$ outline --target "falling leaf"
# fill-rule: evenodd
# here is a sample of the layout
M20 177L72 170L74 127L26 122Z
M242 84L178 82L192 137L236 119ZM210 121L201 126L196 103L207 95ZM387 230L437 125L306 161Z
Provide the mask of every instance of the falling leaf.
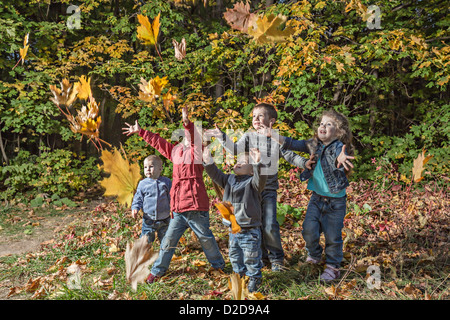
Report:
M110 177L103 179L100 183L106 190L104 194L106 196L117 196L118 202L127 206L130 206L138 183L141 179L140 168L138 163L130 164L126 158L123 158L118 150L114 149L113 151L103 150L101 158L103 164L100 168L107 172L111 173Z
M180 43L178 43L174 38L172 41L175 51L175 58L180 61L184 59L186 55L186 41L184 37Z
M158 257L158 252L154 252L148 242L147 236L145 235L137 240L133 243L127 242L125 254L126 272L126 279L131 285L134 291L136 291L138 283L143 283L150 273L149 266L153 264Z
M22 62L22 66L23 65L25 58L27 54L27 52L29 48L28 41L29 37L29 33L26 33L28 34L24 37L24 41L23 43L24 47L19 49L20 58L19 60L13 68L13 69L17 66L19 62Z
M49 99L58 106L71 106L77 97L77 95L78 91L74 88L74 90L68 79L64 78L60 83L61 89L57 88L56 85L50 85L50 89L54 96L55 97L51 98Z
M241 231L241 227L239 225L236 220L236 218L233 212L233 208L230 202L218 202L214 204L221 214L223 218L231 222L232 231L231 229L232 234L238 233Z
M264 16L261 18L256 19L255 24L251 27L248 28L248 34L252 36L255 42L261 44L283 42L296 31L292 28L288 27L283 30L281 30L282 25L287 21L287 17L280 15L270 15L268 16Z
M246 5L242 2L236 3L232 9L227 9L223 15L228 24L234 29L238 30L242 32L247 33L248 27L252 25L258 17L254 13L250 13L250 5L247 0Z
M82 75L79 80L80 81L75 84L75 91L79 92L78 93L78 98L82 100L86 100L93 95L92 94L90 83L91 79L91 78L86 79L86 75Z
M245 296L244 292L245 286L245 281L242 277L242 280L240 276L238 273L234 273L230 275L229 282L229 288L232 294L234 300L244 300Z
M167 76L162 78L158 76L154 78L147 82L145 79L141 78L141 84L139 84L139 87L141 91L139 93L139 99L140 99L147 102L153 102L160 96L163 89L164 89L168 82Z
M424 167L429 160L434 156L430 155L429 155L425 157L425 154L426 150L423 150L421 154L419 154L417 158L414 160L413 165L412 171L413 175L413 180L414 182L418 182L422 180L423 179L422 174Z
M78 110L78 113L76 117L70 116L68 118L71 124L70 126L72 131L75 133L80 133L87 136L91 139L98 139L99 135L99 129L101 122L101 116L98 116L99 110L98 106L95 100L91 97L87 105L83 106L81 110Z
M159 18L160 20L160 14L155 18L152 24L150 24L148 17L138 14L137 17L140 24L141 25L137 27L137 37L142 40L145 44L150 45L156 45L157 44L160 25Z

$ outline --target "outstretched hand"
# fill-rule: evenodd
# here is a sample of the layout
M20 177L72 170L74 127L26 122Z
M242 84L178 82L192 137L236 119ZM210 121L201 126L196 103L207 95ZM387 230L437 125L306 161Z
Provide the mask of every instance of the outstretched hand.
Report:
M189 118L188 111L187 107L183 107L182 110L182 121L185 126L187 126L188 125L190 121Z
M127 123L124 123L129 127L126 127L122 128L123 134L127 134L125 135L129 136L135 133L139 133L139 132L141 128L139 125L137 120L136 120L134 125L131 125Z
M306 161L305 166L307 169L312 170L313 168L313 164L317 161L313 160L315 159L315 154L312 154L308 160Z
M257 133L268 137L272 137L272 128L261 123L257 129Z
M207 145L203 150L203 162L206 164L212 164L214 162L211 155L210 149Z
M208 129L204 131L204 136L209 137L214 137L219 138L217 137L222 137L222 132L218 127L216 123L215 125L215 129Z
M350 170L350 166L352 168L354 167L350 160L351 159L355 159L355 157L353 156L346 155L345 151L346 147L345 145L344 145L341 152L337 158L337 168L340 168L342 165L346 171Z
M261 159L261 151L260 153L259 149L255 148L251 148L250 151L250 156L254 162L255 163L259 163Z

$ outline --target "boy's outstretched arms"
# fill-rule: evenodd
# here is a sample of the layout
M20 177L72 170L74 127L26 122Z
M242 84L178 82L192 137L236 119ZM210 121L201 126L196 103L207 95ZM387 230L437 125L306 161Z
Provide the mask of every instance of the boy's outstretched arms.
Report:
M129 136L135 133L139 133L139 132L141 129L140 125L139 125L137 120L136 120L134 125L131 125L127 123L124 123L128 126L123 128L122 127L123 134L127 134L125 135Z

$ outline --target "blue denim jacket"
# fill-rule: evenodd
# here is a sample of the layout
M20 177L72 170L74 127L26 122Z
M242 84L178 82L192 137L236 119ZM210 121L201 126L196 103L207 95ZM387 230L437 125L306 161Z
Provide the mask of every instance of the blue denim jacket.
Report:
M137 189L132 202L131 209L135 209L137 210L142 209L144 213L143 220L163 220L170 216L170 191L172 183L170 179L166 177L160 177L157 179L145 178L139 182Z
M343 167L339 168L336 167L336 160L342 150L343 144L340 140L335 140L326 147L319 139L317 143L312 139L308 140L297 140L287 137L286 137L281 149L284 158L290 163L294 165L305 169L300 175L300 181L306 181L311 177L314 171L314 167L310 170L305 168L306 159L289 150L299 151L311 154L313 151L316 156L316 159L320 159L323 172L328 186L331 193L337 193L347 187L349 183Z

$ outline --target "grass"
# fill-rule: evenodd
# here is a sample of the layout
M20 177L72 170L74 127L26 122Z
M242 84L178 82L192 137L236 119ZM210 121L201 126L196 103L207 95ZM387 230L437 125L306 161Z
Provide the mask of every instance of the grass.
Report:
M227 284L232 269L227 256L227 233L217 213L211 212L211 227L227 263L225 273L219 273L209 269L207 261L194 235L188 230L181 239L168 273L159 281L153 285L139 284L136 293L125 280L124 253L127 241L137 239L140 233L140 222L132 219L129 210L111 201L90 206L83 204L76 208L57 208L48 204L32 209L28 207L6 206L0 211L0 236L13 238L16 233L24 238L25 223L43 217L72 215L73 219L37 252L0 257L0 286L9 289L4 295L11 299L92 300L153 299L164 300L222 300L233 298ZM345 223L345 243L341 279L331 284L323 284L318 279L324 265L312 266L304 263L306 256L301 231L301 220L287 209L281 231L286 257L286 270L274 273L267 267L263 268L263 281L260 290L266 300L320 300L339 299L362 300L411 300L420 299L449 300L448 227L448 199L428 194L393 194L389 196L373 194L367 197L359 186L353 186L355 196L349 198L348 218ZM370 266L379 266L379 288L370 287L371 274L366 272ZM79 265L80 281L76 287L71 286L70 265ZM306 206L306 200L293 199L297 205ZM406 214L413 203L418 211ZM408 196L409 207L402 202Z

